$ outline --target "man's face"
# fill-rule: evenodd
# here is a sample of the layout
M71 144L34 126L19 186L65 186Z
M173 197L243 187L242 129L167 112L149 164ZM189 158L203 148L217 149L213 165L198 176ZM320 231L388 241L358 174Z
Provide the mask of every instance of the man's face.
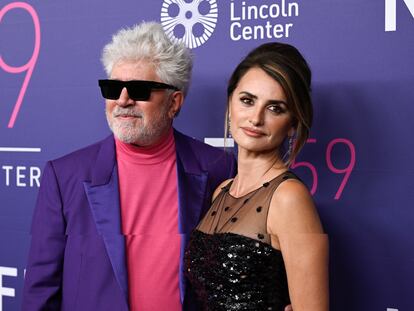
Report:
M182 93L163 89L159 90L152 90L150 98L146 101L135 101L130 98L125 87L117 100L106 99L106 115L109 126L117 138L126 143L135 144L141 146L149 146L158 142L162 137L166 135L170 128L176 111L176 93ZM134 62L122 61L115 64L111 73L110 79L125 81L134 80L142 80L162 82L157 75L153 66L144 60ZM178 105L181 106L182 99Z

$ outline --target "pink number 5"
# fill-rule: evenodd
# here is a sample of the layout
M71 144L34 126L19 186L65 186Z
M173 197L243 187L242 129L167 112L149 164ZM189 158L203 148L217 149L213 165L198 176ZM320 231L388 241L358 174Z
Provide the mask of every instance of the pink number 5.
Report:
M10 119L9 118L8 128L13 128L17 117L25 94L38 57L40 48L40 24L38 16L34 8L28 4L23 2L14 2L7 5L0 10L0 22L5 14L10 11L14 9L22 9L28 12L31 16L34 24L35 36L35 40L33 52L31 57L29 61L25 64L19 67L14 67L10 66L4 62L2 57L0 54L0 67L7 72L15 74L19 73L26 72L26 74Z

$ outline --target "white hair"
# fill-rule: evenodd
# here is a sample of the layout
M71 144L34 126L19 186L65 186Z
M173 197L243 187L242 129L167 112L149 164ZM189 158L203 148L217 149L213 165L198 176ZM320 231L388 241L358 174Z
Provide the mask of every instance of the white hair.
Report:
M125 28L120 30L112 37L112 41L104 47L101 60L108 77L109 77L115 64L120 61L137 61L145 59L153 64L157 74L163 82L174 86L181 90L186 96L191 78L192 62L192 56L188 48L182 43L168 38L160 24L156 22L143 22L130 28Z

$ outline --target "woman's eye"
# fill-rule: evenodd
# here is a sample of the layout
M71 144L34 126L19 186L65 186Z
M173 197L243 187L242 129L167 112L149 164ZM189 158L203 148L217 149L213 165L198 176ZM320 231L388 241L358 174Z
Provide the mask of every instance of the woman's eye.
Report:
M240 97L240 101L244 104L249 105L253 104L253 100L250 98L246 97L242 97L241 99Z
M269 110L277 114L280 114L284 112L284 109L278 105L272 105L268 107Z

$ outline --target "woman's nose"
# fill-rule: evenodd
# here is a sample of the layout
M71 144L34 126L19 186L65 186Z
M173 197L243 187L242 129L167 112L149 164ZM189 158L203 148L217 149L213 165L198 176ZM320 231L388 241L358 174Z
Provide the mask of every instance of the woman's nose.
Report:
M262 108L260 107L255 107L251 114L249 118L249 122L253 125L256 126L263 125L264 119L264 113Z

